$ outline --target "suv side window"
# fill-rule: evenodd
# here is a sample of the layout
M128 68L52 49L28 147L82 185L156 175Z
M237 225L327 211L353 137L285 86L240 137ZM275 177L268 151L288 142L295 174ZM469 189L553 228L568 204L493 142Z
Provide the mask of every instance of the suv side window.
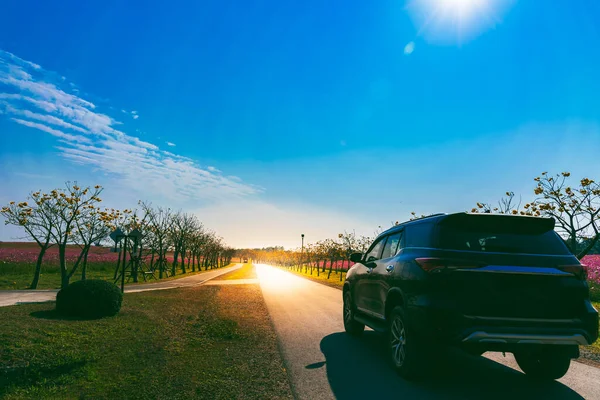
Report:
M370 249L366 254L364 258L365 262L370 262L375 261L380 259L381 257L382 250L384 246L386 237L382 237L373 244Z
M397 254L400 247L400 243L402 235L402 232L398 232L389 236L385 245L383 251L381 258L385 259L393 257Z

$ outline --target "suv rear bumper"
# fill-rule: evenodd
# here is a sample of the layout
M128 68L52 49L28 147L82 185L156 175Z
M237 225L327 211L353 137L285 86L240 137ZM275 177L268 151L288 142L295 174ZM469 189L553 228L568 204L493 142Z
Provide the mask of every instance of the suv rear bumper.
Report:
M591 344L587 340L582 334L563 335L553 334L537 334L515 333L489 333L485 331L476 331L464 338L461 343L470 344L525 344L529 345L534 344L543 345L541 344L560 345L587 345Z
M588 300L581 314L571 319L549 319L476 316L462 315L455 310L436 306L422 299L407 308L407 313L413 327L420 335L446 344L483 347L491 350L496 349L510 351L514 346L533 345L590 345L598 339L598 313Z

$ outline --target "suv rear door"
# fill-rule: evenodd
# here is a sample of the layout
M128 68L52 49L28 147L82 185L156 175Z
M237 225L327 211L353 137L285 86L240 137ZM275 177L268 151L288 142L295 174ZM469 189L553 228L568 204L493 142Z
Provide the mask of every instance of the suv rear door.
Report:
M558 319L573 318L583 313L589 295L587 283L579 273L579 262L569 251L562 240L554 231L554 220L527 217L456 214L440 221L437 231L437 248L429 259L417 259L418 263L431 271L429 275L438 288L456 302L456 307L465 315L495 318L525 318Z

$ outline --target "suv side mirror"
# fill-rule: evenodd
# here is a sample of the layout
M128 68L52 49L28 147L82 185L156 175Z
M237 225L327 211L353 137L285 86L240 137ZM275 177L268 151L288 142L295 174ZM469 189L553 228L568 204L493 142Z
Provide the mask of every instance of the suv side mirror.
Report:
M362 260L363 254L359 252L355 252L357 253L352 253L350 256L350 261L354 262L355 263L360 263Z

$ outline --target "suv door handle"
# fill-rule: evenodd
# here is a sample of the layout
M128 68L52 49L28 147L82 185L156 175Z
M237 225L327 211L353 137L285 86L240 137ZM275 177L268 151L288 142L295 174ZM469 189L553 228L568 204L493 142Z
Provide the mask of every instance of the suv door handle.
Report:
M386 271L389 273L391 273L394 269L394 265L390 265L386 267Z

